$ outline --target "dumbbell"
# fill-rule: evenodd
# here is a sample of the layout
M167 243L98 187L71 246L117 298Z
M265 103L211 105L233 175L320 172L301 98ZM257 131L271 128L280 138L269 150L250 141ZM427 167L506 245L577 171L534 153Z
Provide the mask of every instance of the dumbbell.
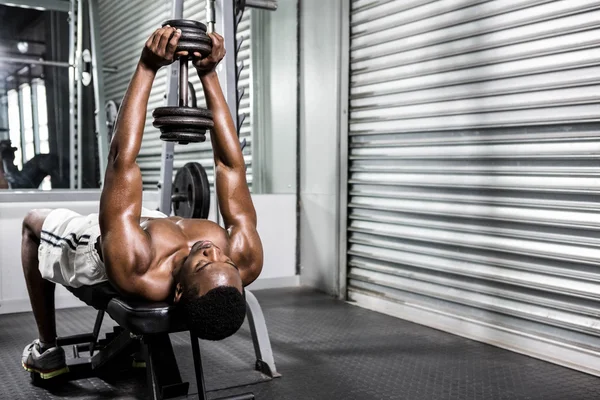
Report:
M179 85L179 106L158 107L153 112L153 126L161 131L160 140L169 141L185 144L197 142L204 142L206 138L206 131L214 127L211 110L188 106L188 61L195 51L200 53L202 57L208 56L212 50L212 41L206 33L207 29L205 25L197 21L181 19L165 21L162 26L168 25L181 31L181 35L176 52L187 51L188 55L179 57L180 66Z

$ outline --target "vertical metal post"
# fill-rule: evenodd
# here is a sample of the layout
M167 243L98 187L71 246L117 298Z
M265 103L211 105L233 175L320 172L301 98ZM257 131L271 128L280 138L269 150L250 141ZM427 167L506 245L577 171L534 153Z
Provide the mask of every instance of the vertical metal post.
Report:
M238 114L237 103L236 70L235 47L236 43L235 32L235 9L234 0L223 0L216 3L216 12L218 21L220 22L219 26L223 36L225 48L227 51L225 57L221 62L218 70L218 74L232 118L236 120Z
M339 73L340 85L338 105L339 127L339 141L338 146L339 152L338 169L339 182L338 193L338 268L338 299L346 300L347 296L347 225L348 199L348 136L349 92L349 77L350 49L349 45L350 37L350 7L348 2L342 1L342 5L340 10L341 26L339 62L340 74Z
M159 207L160 211L167 215L171 215L171 198L173 174L174 148L174 142L163 142L162 147L162 158L160 176L158 184L160 202ZM178 104L178 91L177 89L179 81L178 76L178 66L175 62L169 66L167 80L167 89L165 105L170 106ZM171 19L179 19L183 18L183 0L173 0L172 7Z
M77 6L77 27L76 62L77 101L76 136L75 141L76 145L77 175L77 184L76 188L81 189L82 187L83 170L82 155L83 131L82 133L83 119L82 107L83 101L83 84L81 78L81 74L83 46L83 26L84 18L83 14L84 0L79 0Z
M94 91L95 105L95 118L98 146L100 181L100 187L103 187L106 165L109 149L106 115L104 108L105 102L103 68L103 59L99 42L100 37L98 19L98 0L88 0L90 41L91 45L92 69L92 79Z
M217 70L220 83L233 120L236 121L238 113L237 106L236 67L235 44L236 46L235 30L235 7L234 0L223 0L216 3L215 12L217 21L219 22L218 27L224 39L224 46L227 51ZM223 223L217 201L216 206L216 216L218 225L222 225ZM215 194L217 190L215 184Z
M37 93L39 82L36 80L31 79L31 69L29 69L30 74L29 83L30 81L31 101L32 123L34 146L34 153L39 155L40 151L40 145L39 126L38 97Z
M8 102L7 87L5 86L2 92L0 99L0 140L8 139L10 138L9 134L8 111Z
M76 34L77 24L77 0L70 0L69 23L69 63L70 65L69 70L69 149L70 161L69 165L70 173L70 189L76 189L76 175L77 161L75 152L76 150L76 132L77 128L76 124L78 111L77 106L76 77L76 70L75 66L76 58L76 50L77 38Z

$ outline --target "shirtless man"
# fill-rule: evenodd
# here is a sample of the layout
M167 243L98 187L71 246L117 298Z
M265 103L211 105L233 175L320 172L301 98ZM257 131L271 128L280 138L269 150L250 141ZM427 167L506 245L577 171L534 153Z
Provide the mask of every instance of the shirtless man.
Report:
M242 288L254 281L261 272L263 260L262 244L256 229L257 218L246 180L245 164L233 121L222 92L215 68L225 54L222 36L210 34L213 44L212 54L201 60L196 53L193 63L201 80L207 103L213 114L214 128L210 135L214 151L216 187L225 229L209 220L174 218L142 207L142 177L136 161L141 146L147 106L152 84L159 69L172 63L176 57L175 51L181 32L167 26L154 32L146 43L122 103L111 144L98 214L84 216L65 209L30 211L23 221L22 242L22 264L33 311L40 336L25 348L22 360L25 370L39 372L43 379L67 372L64 349L56 346L54 295L55 284L60 283L75 293L77 287L109 282L121 295L142 298L152 301L170 301L182 308L192 332L202 339L219 340L234 334L245 320L245 303Z

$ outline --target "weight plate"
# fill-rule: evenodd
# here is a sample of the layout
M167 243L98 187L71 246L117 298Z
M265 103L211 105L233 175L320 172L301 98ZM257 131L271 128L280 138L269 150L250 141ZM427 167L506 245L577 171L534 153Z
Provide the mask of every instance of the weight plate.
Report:
M195 20L183 19L174 19L165 21L162 25L163 27L167 25L177 28L193 28L202 30L206 32L207 28L205 24Z
M153 117L172 116L192 116L212 119L212 113L209 109L203 108L184 107L170 106L165 107L159 107L153 110Z
M205 129L211 129L214 125L212 119L202 118L196 117L174 116L164 116L155 118L153 122L153 126L157 128L172 128L195 127L198 129L204 128Z
M188 54L196 52L200 53L203 58L210 54L212 50L212 46L208 45L204 43L187 41L182 39L178 44L177 51L187 51Z
M211 53L212 47L212 41L206 32L207 30L206 25L198 21L182 19L177 19L173 20L164 21L163 26L168 25L181 30L181 36L177 47L177 51L187 51L188 53L199 52L202 56L206 56Z
M180 144L185 145L191 143L200 143L206 141L205 131L201 132L195 132L169 131L161 132L160 139L167 142L177 142Z
M173 182L172 203L174 214L183 218L198 218L207 219L210 209L210 186L206 172L202 165L196 162L191 162L184 165L177 173Z

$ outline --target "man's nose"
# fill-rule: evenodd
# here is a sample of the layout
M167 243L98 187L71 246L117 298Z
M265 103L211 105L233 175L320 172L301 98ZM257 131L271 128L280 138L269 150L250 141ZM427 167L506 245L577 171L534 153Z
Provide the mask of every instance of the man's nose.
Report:
M220 255L220 251L217 246L212 245L212 246L205 248L202 252L204 256L212 260L216 260L219 256Z

